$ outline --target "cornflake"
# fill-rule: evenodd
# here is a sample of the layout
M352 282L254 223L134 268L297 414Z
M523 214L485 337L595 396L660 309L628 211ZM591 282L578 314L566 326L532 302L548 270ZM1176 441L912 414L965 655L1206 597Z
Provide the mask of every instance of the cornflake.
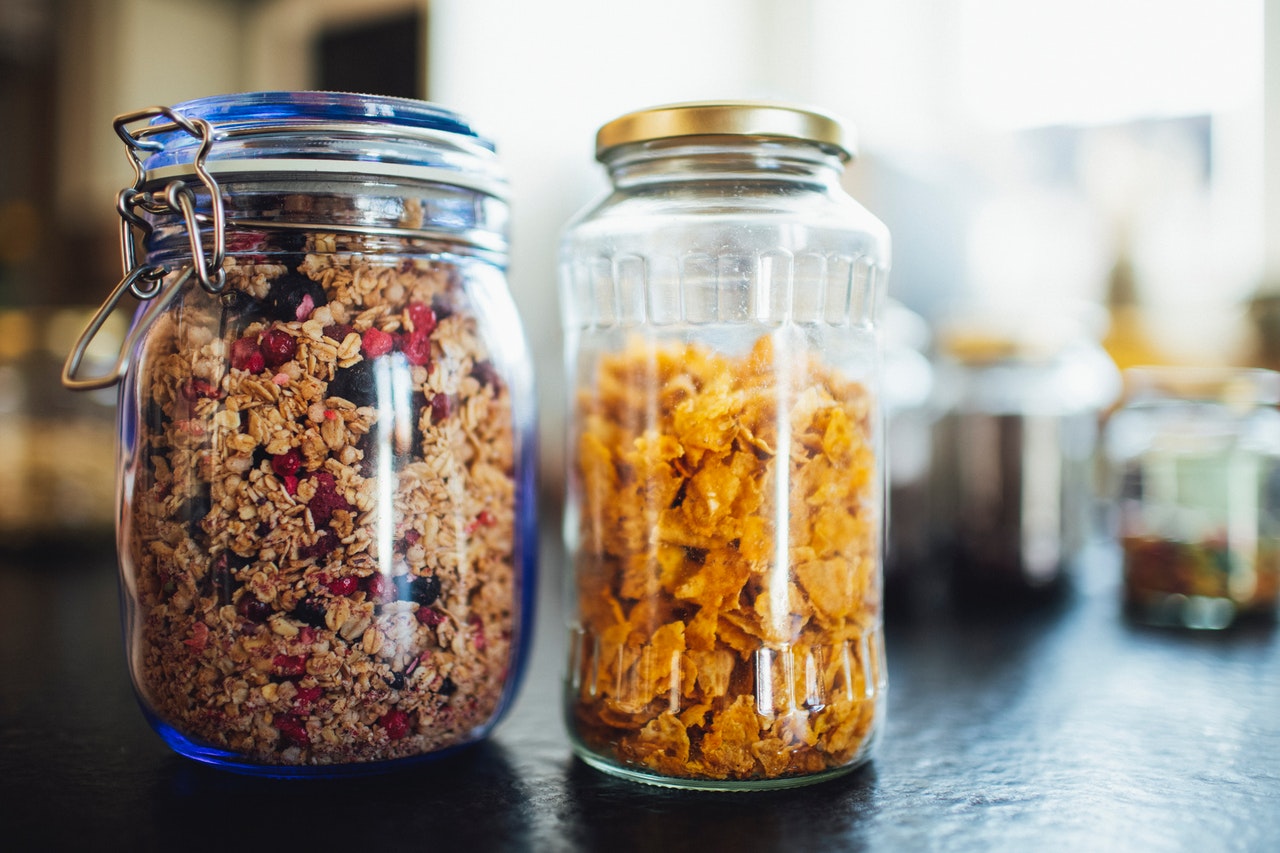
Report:
M706 780L747 781L802 776L848 765L865 755L878 722L882 688L879 582L879 495L870 398L864 385L844 379L816 360L775 359L773 339L765 335L745 357L732 358L698 345L660 345L638 339L600 361L595 381L578 395L577 467L580 519L577 577L579 633L571 684L572 717L580 742L599 755L659 776Z

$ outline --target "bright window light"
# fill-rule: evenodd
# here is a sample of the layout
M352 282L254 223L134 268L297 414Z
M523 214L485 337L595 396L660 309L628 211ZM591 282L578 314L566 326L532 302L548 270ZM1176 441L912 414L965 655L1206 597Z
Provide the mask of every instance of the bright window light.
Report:
M1023 0L960 0L961 99L971 119L991 129L1004 130L1056 124L1097 124L1138 118L1209 114L1242 107L1259 97L1262 77L1262 1L1258 0L1078 0L1068 3L1027 2Z

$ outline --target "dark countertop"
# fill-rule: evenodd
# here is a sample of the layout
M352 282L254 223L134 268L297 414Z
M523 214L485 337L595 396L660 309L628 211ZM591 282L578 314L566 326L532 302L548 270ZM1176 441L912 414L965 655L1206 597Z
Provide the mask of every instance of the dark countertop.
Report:
M106 555L55 560L9 555L0 561L0 834L7 850L380 850L691 851L728 850L1280 850L1280 634L1273 626L1246 627L1216 634L1178 633L1130 626L1119 613L1113 570L1099 555L1063 602L1016 615L966 616L938 604L892 609L888 617L889 721L874 761L846 777L816 786L768 793L718 794L670 791L612 779L573 759L560 721L558 681L562 654L558 592L559 551L547 544L535 654L519 702L490 741L443 760L372 778L282 781L233 775L175 756L147 726L130 692L120 636L114 561Z

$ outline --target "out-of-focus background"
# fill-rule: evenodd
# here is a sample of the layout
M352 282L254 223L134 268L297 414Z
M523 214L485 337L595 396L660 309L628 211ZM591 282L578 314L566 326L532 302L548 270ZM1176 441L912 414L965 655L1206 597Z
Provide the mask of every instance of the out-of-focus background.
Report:
M767 98L812 104L847 118L859 129L859 156L847 175L848 190L888 224L895 244L890 294L920 321L910 343L927 350L930 333L956 316L995 312L1069 311L1081 317L1119 363L1278 365L1280 345L1280 0L720 0L76 0L0 0L0 453L26 463L21 473L0 478L0 531L19 531L60 518L109 519L110 395L73 398L57 386L56 370L85 315L120 277L114 196L132 177L110 121L119 112L219 93L268 89L325 88L424 97L459 111L495 140L512 180L513 234L510 282L534 347L550 480L561 464L554 440L564 401L555 272L556 235L564 222L605 186L592 154L595 129L623 112L664 102L709 98ZM67 475L65 459L85 460Z

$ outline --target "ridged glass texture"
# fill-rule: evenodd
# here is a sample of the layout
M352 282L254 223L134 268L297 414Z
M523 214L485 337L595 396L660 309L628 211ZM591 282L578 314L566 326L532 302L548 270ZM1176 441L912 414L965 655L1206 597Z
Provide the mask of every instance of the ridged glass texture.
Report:
M625 777L666 786L735 790L792 786L838 775L866 760L883 725L885 675L880 604L883 497L876 316L889 262L885 228L840 189L837 158L805 143L745 140L672 146L632 145L606 156L614 191L569 226L562 244L561 280L570 399L565 537L572 568L568 591L570 657L566 686L566 717L578 754L591 765Z

